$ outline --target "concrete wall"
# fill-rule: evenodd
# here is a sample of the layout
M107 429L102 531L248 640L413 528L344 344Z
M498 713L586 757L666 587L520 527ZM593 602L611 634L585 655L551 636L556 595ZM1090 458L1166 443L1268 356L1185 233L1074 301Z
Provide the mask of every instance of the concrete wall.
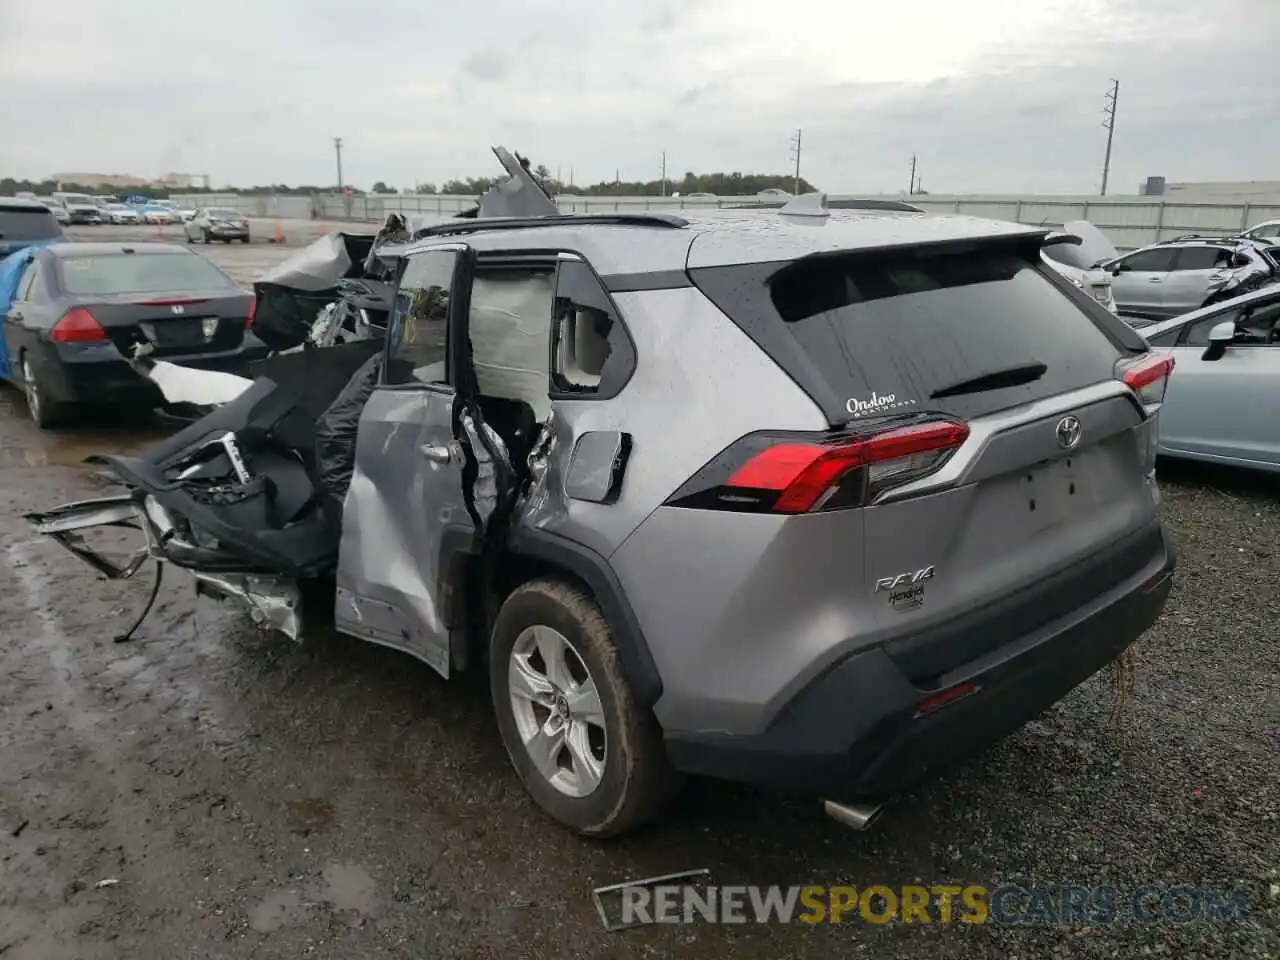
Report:
M928 195L908 198L929 212L954 213L1055 228L1074 220L1088 220L1101 229L1118 249L1130 249L1191 232L1226 236L1265 220L1280 219L1280 197L1273 203L1189 201L1141 197L1027 196ZM178 194L170 198L187 206L224 206L260 218L343 220L381 222L389 212L401 212L411 217L446 218L475 204L475 197L437 195L433 196L375 195L348 197L239 196L232 194ZM751 198L565 197L557 198L563 211L588 213L701 210L735 206Z

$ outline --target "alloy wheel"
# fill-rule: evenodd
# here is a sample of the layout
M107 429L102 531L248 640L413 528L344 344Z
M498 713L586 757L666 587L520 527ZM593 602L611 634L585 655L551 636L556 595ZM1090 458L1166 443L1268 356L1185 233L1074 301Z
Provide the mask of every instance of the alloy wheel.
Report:
M584 661L570 641L555 629L542 625L527 627L515 640L508 663L508 683L512 712L520 738L535 768L558 792L578 799L589 795L599 786L606 767L608 739L603 708L597 687Z

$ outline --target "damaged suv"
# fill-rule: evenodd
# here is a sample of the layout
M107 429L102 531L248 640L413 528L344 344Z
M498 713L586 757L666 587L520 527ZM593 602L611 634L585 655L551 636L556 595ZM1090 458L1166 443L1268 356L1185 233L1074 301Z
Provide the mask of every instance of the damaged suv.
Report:
M110 576L130 575L149 557L187 568L205 591L245 601L256 620L302 638L304 601L318 595L341 631L415 655L443 675L485 670L503 743L529 794L555 820L589 836L619 835L658 813L682 772L781 785L838 801L879 803L935 767L1011 732L1116 657L1159 616L1175 560L1160 526L1154 468L1157 419L1172 361L1041 262L1046 232L1012 224L898 211L830 212L820 197L801 197L781 209L687 218L659 215L561 215L553 207L518 216L454 219L378 253L395 271L394 305L382 350L346 361L342 345L278 358L296 373L260 376L238 398L145 454L102 458L130 491L32 516L33 522ZM130 563L114 567L78 539L88 526L137 525L148 543Z

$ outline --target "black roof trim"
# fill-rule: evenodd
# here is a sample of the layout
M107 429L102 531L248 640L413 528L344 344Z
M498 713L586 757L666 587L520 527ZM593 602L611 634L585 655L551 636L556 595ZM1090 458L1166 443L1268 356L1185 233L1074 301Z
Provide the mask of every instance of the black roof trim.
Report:
M587 225L606 225L673 228L682 228L689 225L689 221L677 216L659 213L628 214L624 213L608 214L568 214L537 217L483 218L478 217L465 222L450 222L422 228L414 234L414 239L485 231L515 229L533 229L545 227Z

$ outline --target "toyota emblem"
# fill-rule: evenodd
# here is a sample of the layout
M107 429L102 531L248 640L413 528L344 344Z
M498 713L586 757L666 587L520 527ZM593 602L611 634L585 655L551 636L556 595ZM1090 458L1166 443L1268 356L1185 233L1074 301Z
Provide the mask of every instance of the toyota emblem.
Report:
M1056 427L1056 434L1058 445L1065 450L1071 450L1079 444L1081 438L1082 428L1080 420L1074 416L1066 416L1059 421Z
M184 307L181 305L175 304L171 305L171 309L172 313L176 315L180 315L184 313Z

